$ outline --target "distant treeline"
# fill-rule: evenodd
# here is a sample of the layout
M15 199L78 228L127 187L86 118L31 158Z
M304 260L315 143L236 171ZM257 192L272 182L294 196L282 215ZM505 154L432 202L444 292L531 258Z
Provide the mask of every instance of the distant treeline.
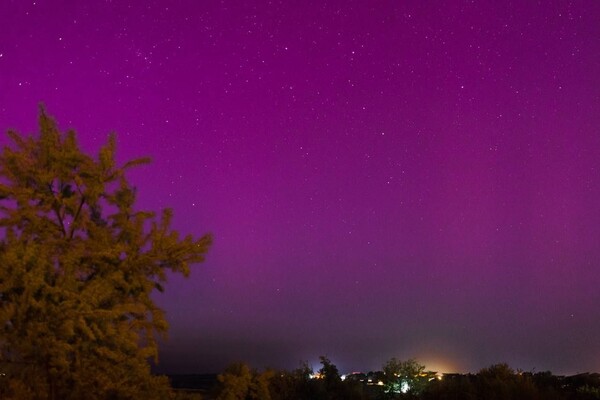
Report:
M244 363L234 363L219 375L187 376L172 376L171 381L180 399L253 400L381 400L389 399L440 400L572 400L600 399L600 373L587 373L570 376L558 376L548 372L525 372L513 369L506 364L495 364L474 374L442 374L430 371L414 360L400 361L394 358L387 362L381 370L343 376L328 358L321 356L321 368L315 371L305 363L293 371L256 370Z

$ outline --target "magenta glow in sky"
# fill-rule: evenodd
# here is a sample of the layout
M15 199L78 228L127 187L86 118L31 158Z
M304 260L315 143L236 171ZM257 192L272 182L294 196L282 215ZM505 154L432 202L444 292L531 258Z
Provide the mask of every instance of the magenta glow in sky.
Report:
M38 103L43 102L62 127L77 129L83 148L95 152L112 130L118 134L121 161L150 154L155 162L131 174L143 209L174 208L176 230L197 235L212 231L216 241L205 263L197 266L189 279L172 278L165 294L156 296L171 321L170 340L162 346L160 370L170 372L215 372L233 360L245 360L256 366L295 367L301 359L314 363L320 353L328 355L343 371L377 369L388 357L416 357L437 369L474 370L504 360L514 367L568 373L600 369L600 3L596 1L516 2L401 2L59 1L4 1L0 3L0 129L35 132Z

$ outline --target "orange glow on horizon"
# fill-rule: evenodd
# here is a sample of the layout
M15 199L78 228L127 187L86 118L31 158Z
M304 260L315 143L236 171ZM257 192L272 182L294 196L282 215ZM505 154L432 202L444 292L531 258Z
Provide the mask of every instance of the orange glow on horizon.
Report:
M433 371L441 373L454 373L465 372L463 367L462 367L456 362L448 358L443 357L439 356L428 356L426 357L417 357L417 361L421 364L425 365L425 369L428 371Z

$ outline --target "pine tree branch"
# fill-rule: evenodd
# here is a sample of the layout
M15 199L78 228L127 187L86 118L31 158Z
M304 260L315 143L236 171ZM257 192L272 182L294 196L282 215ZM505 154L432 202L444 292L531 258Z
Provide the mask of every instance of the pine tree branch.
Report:
M85 196L82 196L77 210L73 218L73 220L71 225L70 232L68 238L70 240L72 239L75 231L76 223L81 211L83 206L85 202Z
M56 202L58 202L54 193L52 186L52 184L48 184L48 187L50 192L52 196L55 201L52 207L54 211L60 225L60 227L64 237L68 236L67 235L63 219L60 213L59 207L56 206Z

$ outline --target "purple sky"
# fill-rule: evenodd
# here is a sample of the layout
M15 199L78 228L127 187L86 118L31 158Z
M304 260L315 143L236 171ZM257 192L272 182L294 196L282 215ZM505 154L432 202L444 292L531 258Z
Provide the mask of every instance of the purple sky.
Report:
M171 339L161 347L161 372L217 372L233 360L245 360L256 366L295 367L303 359L315 364L319 354L327 354L342 371L377 369L388 357L416 357L432 369L467 371L504 361L516 368L572 373L600 368L600 1L459 2L391 1L283 2L177 1L1 1L0 5L0 130L36 131L37 105L42 101L63 128L75 128L86 151L96 151L111 131L117 132L121 161L150 154L155 162L129 175L138 188L140 209L175 208L175 229L197 235L212 231L216 240L205 263L197 266L188 280L175 276L157 300L168 312Z

